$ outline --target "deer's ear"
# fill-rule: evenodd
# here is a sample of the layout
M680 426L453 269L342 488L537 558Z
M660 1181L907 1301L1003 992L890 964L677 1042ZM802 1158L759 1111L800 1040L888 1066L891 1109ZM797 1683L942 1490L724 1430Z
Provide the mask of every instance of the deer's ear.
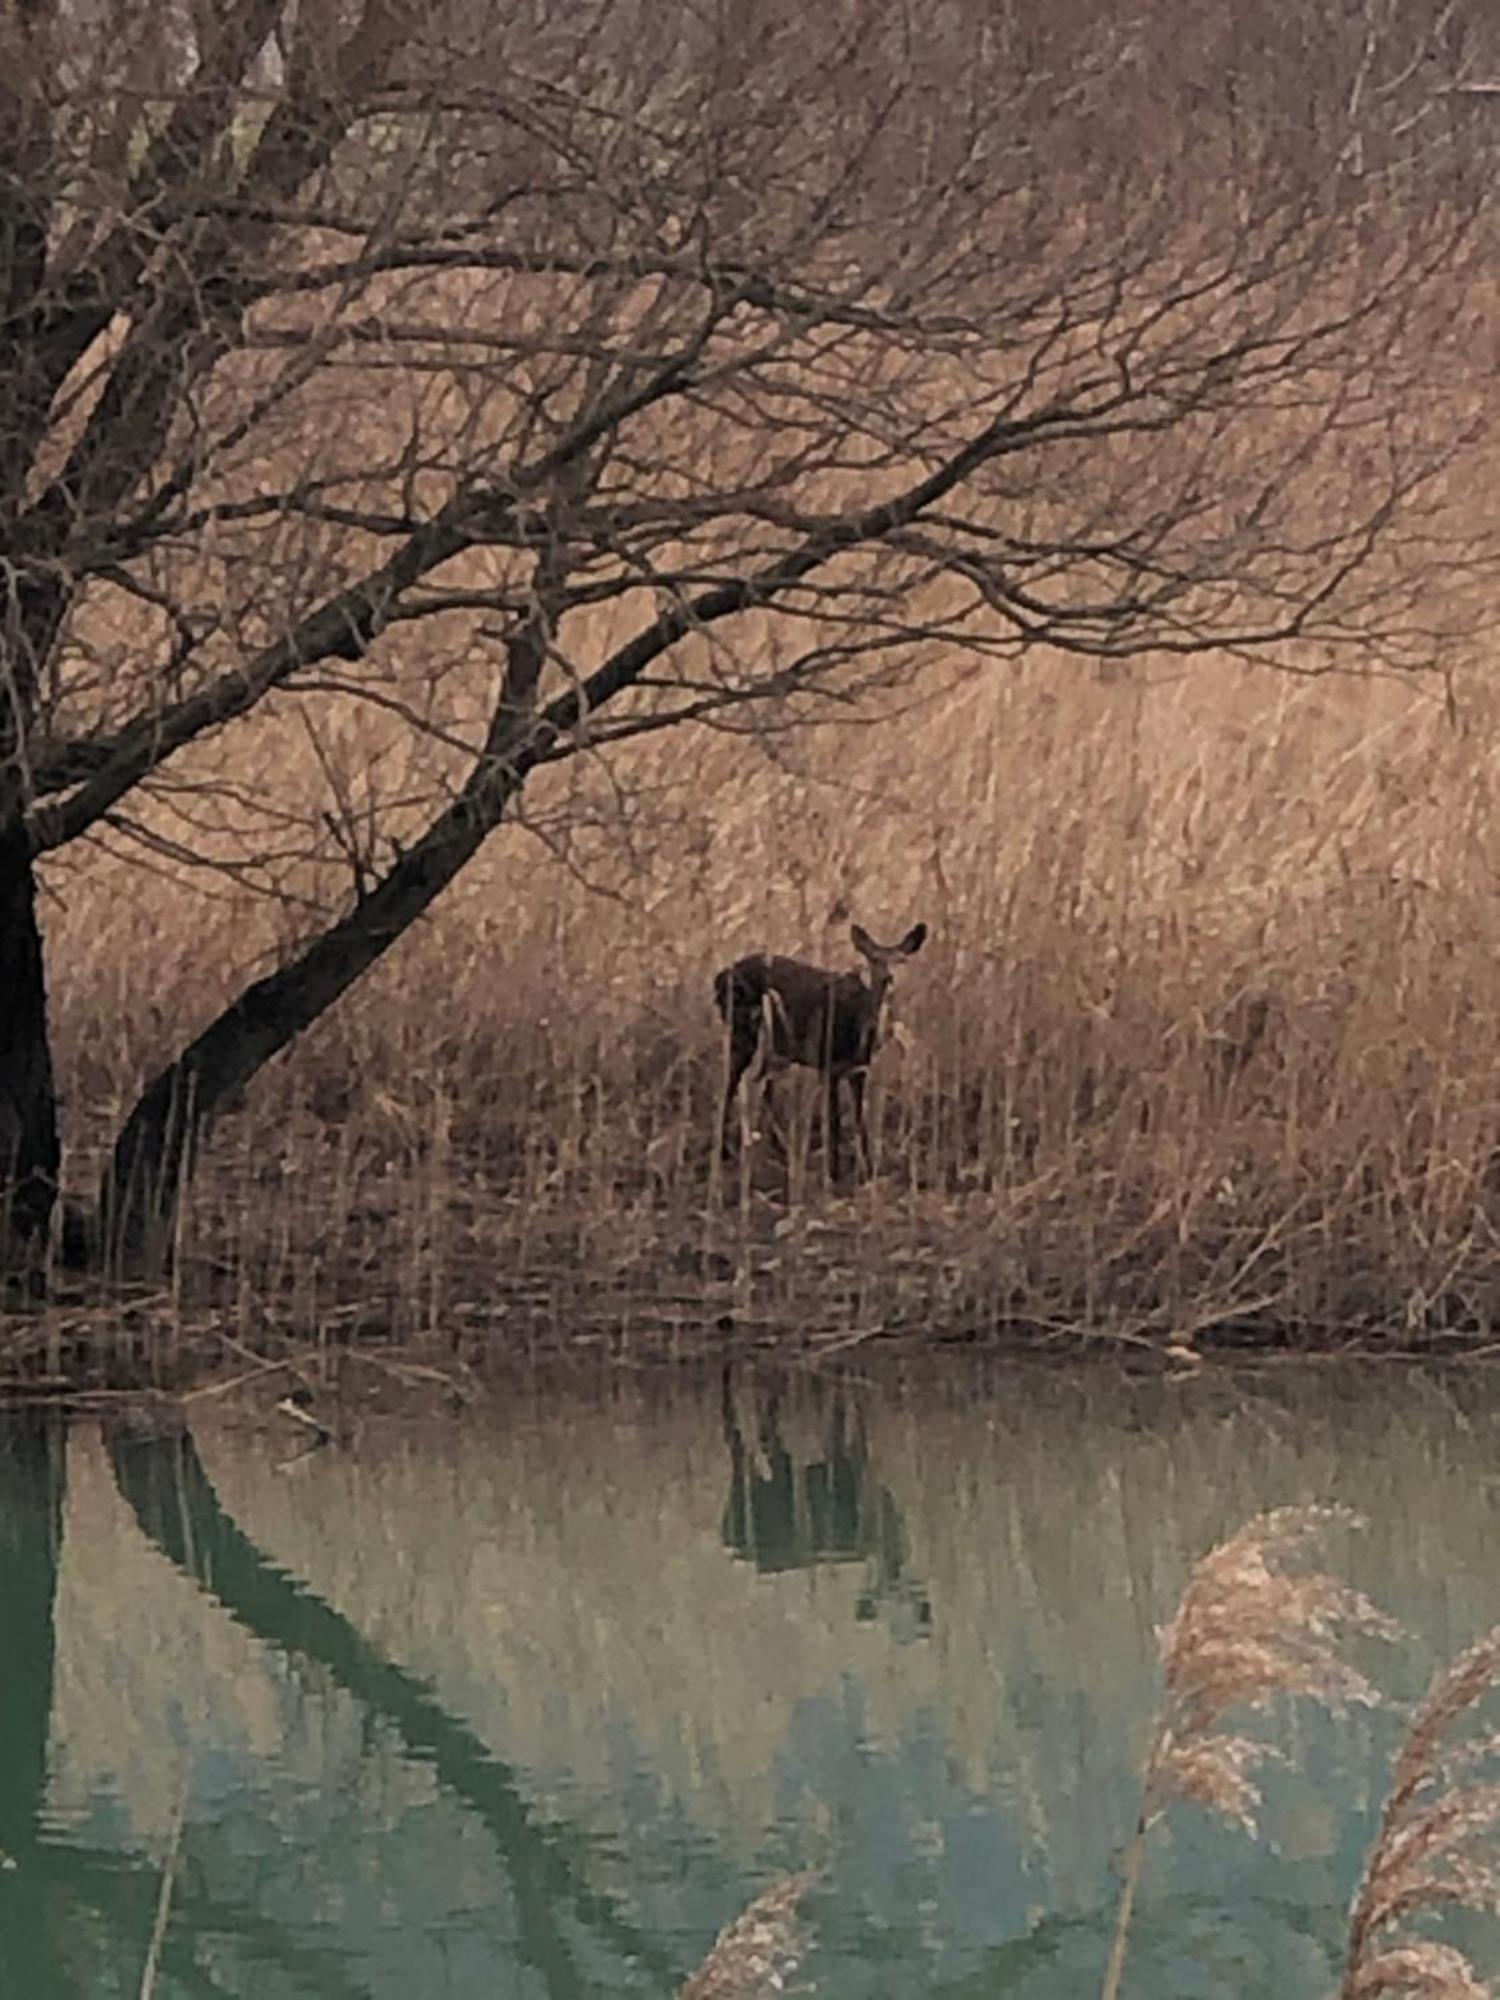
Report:
M902 940L898 948L903 955L913 955L921 948L928 934L928 928L925 922L919 922L913 926Z
M860 924L856 923L851 926L851 939L855 949L863 955L873 960L878 954L878 948L871 937Z

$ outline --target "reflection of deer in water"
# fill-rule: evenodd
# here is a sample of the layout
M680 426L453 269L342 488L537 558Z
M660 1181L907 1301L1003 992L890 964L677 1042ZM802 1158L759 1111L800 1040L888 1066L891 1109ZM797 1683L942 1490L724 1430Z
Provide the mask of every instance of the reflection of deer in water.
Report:
M830 1178L838 1179L840 1154L840 1085L847 1084L853 1108L857 1162L868 1173L872 1157L865 1117L865 1087L896 962L917 952L927 937L927 925L918 922L896 945L880 945L856 923L851 930L851 940L870 968L868 980L857 971L834 973L797 959L753 953L720 970L714 978L714 1002L729 1032L727 1083L720 1126L720 1154L729 1152L730 1114L743 1076L759 1054L767 1080L780 1069L798 1065L817 1070L824 1078Z
M931 1627L931 1605L924 1590L906 1575L906 1536L898 1503L871 1468L863 1418L842 1389L835 1389L823 1423L822 1457L797 1462L783 1439L780 1394L773 1386L761 1398L751 1384L750 1418L756 1434L748 1441L734 1390L733 1370L725 1367L721 1389L722 1423L731 1463L731 1482L720 1531L726 1547L765 1574L829 1563L864 1562L868 1578L855 1606L861 1621L873 1620L882 1602L906 1606L911 1623L919 1633Z

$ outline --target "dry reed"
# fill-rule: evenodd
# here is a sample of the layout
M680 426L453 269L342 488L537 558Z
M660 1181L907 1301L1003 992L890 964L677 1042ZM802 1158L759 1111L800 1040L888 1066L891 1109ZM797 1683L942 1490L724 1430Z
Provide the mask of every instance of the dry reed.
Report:
M802 1957L803 1941L798 1915L798 1903L817 1879L817 1871L806 1871L780 1878L754 1900L720 1932L704 1961L679 1990L679 2000L754 2000L784 1992Z
M1380 1699L1369 1680L1339 1656L1337 1644L1354 1633L1392 1638L1396 1628L1366 1597L1326 1573L1293 1566L1311 1538L1353 1518L1343 1509L1307 1506L1275 1510L1255 1518L1199 1560L1161 1641L1164 1692L1143 1769L1139 1817L1124 1857L1116 1924L1100 2000L1118 2000L1148 1834L1174 1802L1195 1802L1253 1833L1260 1797L1254 1779L1255 1767L1273 1754L1270 1744L1222 1726L1229 1710L1261 1710L1279 1696L1302 1696L1333 1709Z
M1500 1859L1491 1845L1500 1829L1500 1783L1475 1777L1476 1770L1494 1758L1500 1741L1490 1732L1444 1747L1454 1728L1500 1680L1500 1627L1496 1627L1436 1675L1408 1730L1351 1914L1348 1955L1338 2000L1376 2000L1385 1995L1418 1996L1418 2000L1489 2000L1493 1989L1479 1978L1469 1958L1453 1944L1429 1937L1391 1934L1414 1919L1453 1908L1500 1911Z

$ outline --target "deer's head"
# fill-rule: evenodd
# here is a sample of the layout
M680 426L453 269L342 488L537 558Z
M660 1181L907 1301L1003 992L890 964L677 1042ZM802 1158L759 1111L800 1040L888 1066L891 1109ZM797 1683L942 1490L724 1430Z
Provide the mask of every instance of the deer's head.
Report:
M927 937L927 925L919 921L894 945L883 945L877 942L857 923L851 927L851 937L854 947L870 965L869 984L877 998L882 998L890 987L895 964L900 960L914 955L921 947Z

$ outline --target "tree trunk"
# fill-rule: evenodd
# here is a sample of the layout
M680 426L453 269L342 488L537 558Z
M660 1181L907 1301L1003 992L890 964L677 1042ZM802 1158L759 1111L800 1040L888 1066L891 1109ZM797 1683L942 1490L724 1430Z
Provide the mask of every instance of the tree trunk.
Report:
M498 822L517 780L489 766L476 773L468 788L348 914L314 940L291 962L248 988L148 1085L120 1133L100 1190L100 1211L106 1258L118 1268L158 1266L167 1257L181 1191L198 1141L225 1104L234 1100L262 1066L313 1022L403 934L452 880Z
M0 836L0 1204L4 1204L2 1233L29 1261L41 1258L56 1197L60 1160L56 1097L50 1046L42 946L36 917L34 863L25 829L18 824Z
M517 755L523 739L537 722L533 700L547 654L550 596L564 574L563 545L558 541L538 552L535 581L536 607L507 639L507 662L483 750L459 794L346 916L310 943L291 963L247 988L181 1055L152 1081L122 1129L101 1189L100 1206L106 1256L116 1266L155 1266L168 1254L182 1188L197 1142L225 1103L234 1100L260 1068L322 1014L420 917L493 832L542 750L539 741Z

